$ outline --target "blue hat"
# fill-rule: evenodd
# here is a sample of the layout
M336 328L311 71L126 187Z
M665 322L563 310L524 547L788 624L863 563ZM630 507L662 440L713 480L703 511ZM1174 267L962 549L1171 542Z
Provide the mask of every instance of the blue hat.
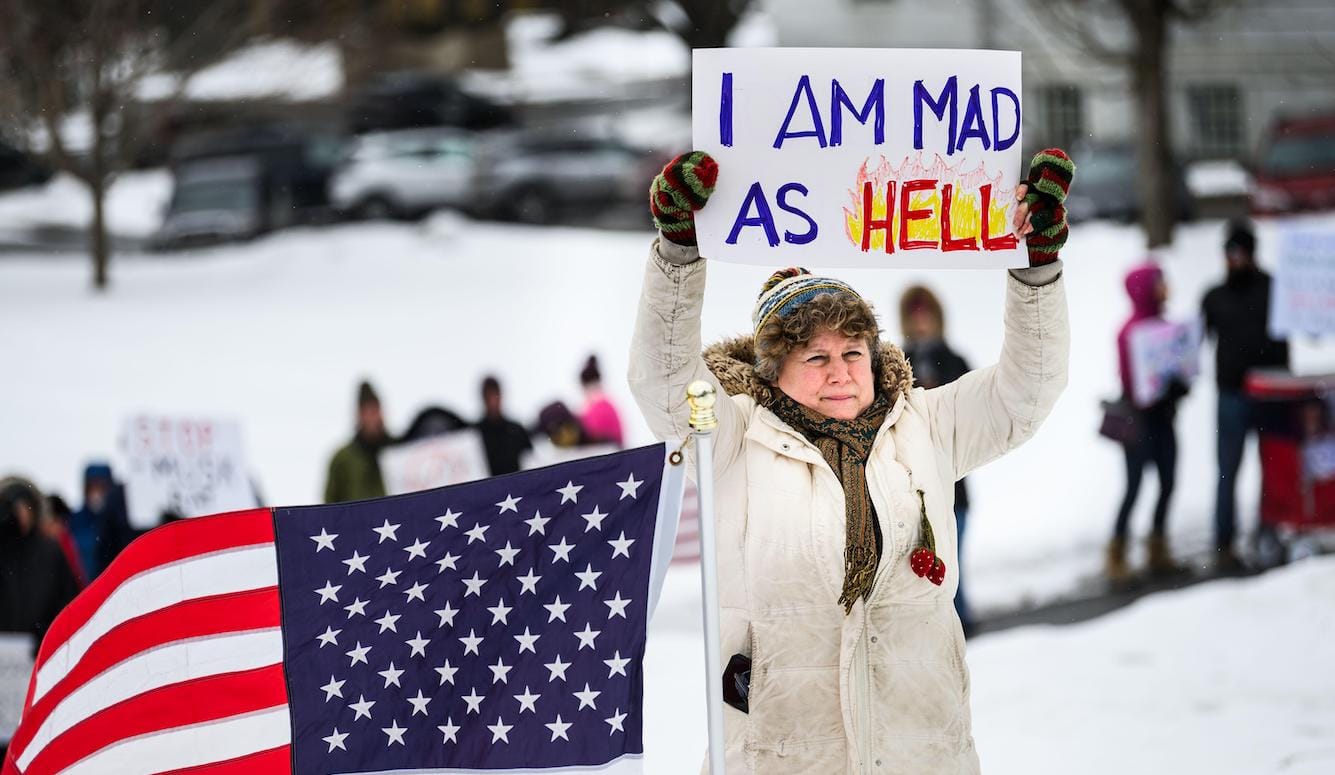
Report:
M772 319L783 319L803 304L824 293L846 293L862 302L862 298L851 286L837 279L815 276L809 270L799 267L790 267L775 272L764 284L753 311L754 333L758 336L765 325Z

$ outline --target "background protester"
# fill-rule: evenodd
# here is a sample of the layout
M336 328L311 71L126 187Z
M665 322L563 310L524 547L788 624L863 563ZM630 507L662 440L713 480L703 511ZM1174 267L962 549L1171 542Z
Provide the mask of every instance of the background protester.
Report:
M325 491L325 503L331 503L380 497L386 494L378 458L379 453L388 442L379 397L369 382L364 381L358 386L357 397L356 432L353 438L335 453L329 465Z
M580 421L583 427L587 443L605 443L612 444L619 448L624 446L623 428L618 412L602 387L602 379L597 357L590 354L580 374L580 381L584 391L584 407L580 414Z
M484 407L484 415L475 425L481 435L486 454L489 471L492 476L511 473L521 469L521 457L533 447L527 432L522 425L503 415L501 385L496 377L488 375L482 382L481 391Z
M946 343L944 336L945 325L943 308L935 294L924 286L912 286L902 294L899 307L901 328L905 338L903 349L913 371L915 385L929 389L953 382L970 370L966 360ZM971 635L976 625L966 597L963 572L964 538L969 506L968 491L964 478L955 483L955 514L958 538L958 550L961 560L958 567L959 583L954 602L966 635Z
M78 592L78 583L59 544L47 536L40 527L44 500L32 482L16 477L0 478L0 632L31 633L34 637L34 648L57 615Z
M1216 569L1222 573L1238 572L1244 567L1234 548L1236 529L1236 480L1248 434L1259 427L1262 417L1255 402L1245 394L1244 385L1247 371L1262 367L1289 369L1289 342L1271 338L1268 329L1271 277L1256 265L1256 238L1251 225L1244 221L1234 221L1229 224L1223 249L1227 272L1224 282L1206 293L1202 307L1206 331L1216 339L1217 430L1218 479L1215 512Z
M115 480L111 466L104 462L93 462L86 466L84 473L84 504L70 516L69 528L79 553L80 561L89 581L94 580L134 537L134 532L130 526L124 485Z
M88 582L73 536L69 528L72 511L62 497L56 494L49 494L47 498L46 506L40 524L44 534L59 544L72 573L75 577L80 588L84 587Z
M1124 399L1134 406L1135 425L1138 431L1133 439L1123 445L1126 468L1126 488L1115 522L1113 535L1107 550L1105 568L1109 580L1115 584L1127 583L1131 575L1127 559L1127 540L1130 519L1140 488L1144 469L1152 463L1156 466L1159 482L1159 493L1154 512L1152 530L1147 540L1147 567L1152 576L1171 575L1183 571L1172 559L1167 536L1167 516L1176 481L1177 443L1174 425L1177 405L1188 389L1180 380L1173 380L1163 395L1148 405L1134 405L1135 366L1131 357L1130 340L1138 327L1163 321L1162 314L1167 295L1167 287L1160 267L1148 263L1132 270L1125 278L1125 288L1134 309L1117 336L1120 377Z

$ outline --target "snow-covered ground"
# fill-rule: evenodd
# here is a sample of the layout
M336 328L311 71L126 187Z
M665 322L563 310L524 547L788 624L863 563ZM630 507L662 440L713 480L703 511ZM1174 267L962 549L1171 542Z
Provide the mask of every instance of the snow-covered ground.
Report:
M1335 557L1308 560L1252 579L1219 581L1142 600L1128 608L1092 622L1064 627L1031 627L981 636L969 643L974 733L983 770L991 775L1127 775L1131 773L1226 775L1315 775L1335 772L1335 673L1329 662L1335 635ZM695 772L707 741L704 721L682 723L701 714L700 697L704 674L698 607L698 581L687 568L671 571L651 629L646 664L645 772L658 775Z
M30 187L0 196L0 237L20 234L35 228L48 227L83 229L91 225L93 213L92 202L86 186L71 175L61 172L44 185ZM106 216L109 229L115 236L146 238L158 229L171 192L171 175L165 169L155 169L123 173L115 178L106 198Z
M477 384L487 372L501 376L510 413L528 422L549 400L579 401L576 373L588 353L600 354L613 396L621 402L633 442L651 442L625 387L626 350L650 235L477 223L443 212L420 224L360 224L283 232L249 244L160 256L119 256L112 265L113 289L103 297L89 292L87 263L74 256L0 255L0 350L22 368L0 383L0 404L10 408L0 426L0 471L20 470L77 501L81 467L91 457L115 456L116 430L125 415L140 411L231 416L242 422L255 478L270 502L294 505L319 499L327 457L350 432L354 383L369 375L382 391L392 429L403 429L418 408L440 402L467 416L480 412ZM1144 254L1139 230L1096 222L1077 226L1065 252L1074 342L1070 386L1042 431L1028 445L970 477L974 506L965 546L966 581L977 606L985 610L1060 597L1097 572L1124 478L1120 451L1097 436L1098 400L1117 392L1114 333L1129 310L1120 279ZM974 365L988 364L998 353L1004 276L1001 272L840 271L880 309L887 337L900 338L894 311L899 293L910 283L926 282L939 291L948 314L948 337ZM1181 408L1179 486L1170 525L1175 539L1184 548L1203 548L1209 538L1215 472L1212 359L1207 353L1201 380ZM1193 314L1205 289L1222 276L1222 223L1205 221L1184 226L1164 261L1172 289L1171 314ZM702 327L709 341L744 329L765 269L714 263ZM58 179L45 189L0 197L0 231L25 218L86 222L85 201L66 179ZM123 176L109 203L113 231L148 232L167 187L160 173ZM1335 348L1295 341L1295 362L1300 371L1335 371ZM1244 529L1254 525L1259 471L1249 456L1240 487ZM1259 225L1262 263L1271 262L1281 221ZM1155 492L1150 476L1134 523L1143 532Z

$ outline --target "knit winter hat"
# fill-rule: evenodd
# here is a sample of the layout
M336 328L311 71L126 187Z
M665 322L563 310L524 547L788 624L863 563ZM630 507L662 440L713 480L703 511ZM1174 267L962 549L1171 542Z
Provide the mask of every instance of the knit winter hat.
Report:
M799 267L789 267L777 271L768 278L763 285L752 314L754 333L758 336L769 320L785 318L803 304L823 293L846 293L862 302L862 298L852 287L843 282L833 278L815 276L809 270Z

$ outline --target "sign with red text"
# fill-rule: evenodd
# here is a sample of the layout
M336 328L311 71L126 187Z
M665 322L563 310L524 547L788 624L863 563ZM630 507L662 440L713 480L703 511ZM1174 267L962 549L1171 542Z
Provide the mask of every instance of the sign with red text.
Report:
M388 494L393 495L414 492L487 478L489 474L482 437L476 429L464 429L391 446L382 451L379 458L383 479Z
M138 415L125 420L119 442L127 465L124 476L130 525L138 530L156 527L165 515L189 517L255 507L258 503L248 472L239 423L215 418Z
M883 267L1011 267L1028 265L1023 247L1010 232L1009 220L1022 167L1021 53L957 49L699 49L693 52L693 139L695 148L710 153L720 164L716 191L695 218L701 253L712 259L768 266Z
M1304 224L1285 228L1281 233L1279 259L1271 286L1271 299L1268 324L1271 335L1278 338L1301 334L1318 335L1335 335L1335 229Z
M1133 402L1140 407L1147 407L1167 395L1171 383L1176 380L1188 387L1199 372L1199 353L1202 337L1202 325L1199 319L1182 322L1175 322L1157 319L1149 319L1136 324L1130 331L1128 342Z

